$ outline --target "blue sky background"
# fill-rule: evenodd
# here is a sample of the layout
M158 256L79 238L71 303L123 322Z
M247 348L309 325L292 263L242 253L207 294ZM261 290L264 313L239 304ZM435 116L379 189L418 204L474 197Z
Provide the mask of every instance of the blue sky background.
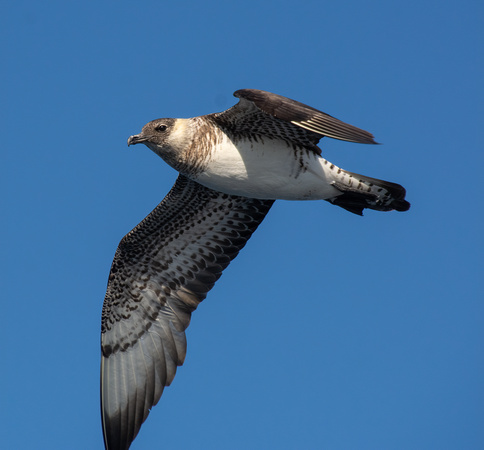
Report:
M279 202L194 315L188 334L188 359L143 426L132 448L203 449L476 449L484 447L484 381L483 197L482 193L484 101L483 2L473 1L283 1L75 2L19 0L3 6L0 18L1 47L2 209L8 220L1 220L2 276L0 424L2 449L102 449L99 407L100 314L110 266L118 241L158 204L173 184L177 174L143 145L127 149L126 138L157 117L188 117L224 110L236 102L231 93L240 88L259 88L294 98L374 133L381 146L368 146L323 139L323 156L345 169L404 184L413 208L407 213L366 212L363 219L325 202Z

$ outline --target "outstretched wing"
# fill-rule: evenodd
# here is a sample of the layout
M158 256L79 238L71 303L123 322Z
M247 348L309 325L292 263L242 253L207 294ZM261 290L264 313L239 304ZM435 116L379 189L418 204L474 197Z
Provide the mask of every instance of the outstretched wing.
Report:
M235 92L234 96L240 98L239 103L224 112L211 115L212 119L235 136L257 135L283 139L291 143L308 148L320 154L320 150L316 145L323 136L357 143L376 144L371 133L341 121L325 113L297 101L275 94L260 90L250 89L243 89Z
M128 449L153 405L160 399L164 387L172 383L177 367L183 363L186 352L185 330L189 324L191 315L227 266L234 259L269 211L273 201L252 199L228 195L208 189L180 174L174 186L162 202L137 226L121 240L115 255L110 274L102 314L101 407L104 438L106 449Z

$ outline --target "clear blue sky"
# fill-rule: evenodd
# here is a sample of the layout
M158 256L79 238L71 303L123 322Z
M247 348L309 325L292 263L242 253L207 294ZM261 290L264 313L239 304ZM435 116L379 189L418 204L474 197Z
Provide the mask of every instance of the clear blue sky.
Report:
M483 197L482 193L484 100L483 27L484 5L477 1L390 1L278 2L250 1L240 2L15 1L3 6L0 18L1 47L2 209L2 238L1 389L0 414L2 449L102 449L99 407L100 314L110 266L119 240L159 203L175 181L176 173L144 146L126 147L126 138L157 117L188 117L224 110L236 102L231 93L240 88L259 88L294 98L369 131L384 145L367 146L322 139L323 156L345 169L404 184L413 208L407 213L366 212L363 219L325 202L278 202L240 256L231 265L197 311L188 330L188 359L142 428L132 449L476 449L484 447L484 380Z

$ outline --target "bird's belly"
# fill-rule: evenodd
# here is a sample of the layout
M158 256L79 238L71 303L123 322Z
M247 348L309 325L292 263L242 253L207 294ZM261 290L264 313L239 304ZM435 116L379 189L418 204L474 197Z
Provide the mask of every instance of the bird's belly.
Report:
M269 199L302 200L329 199L341 193L330 184L335 179L333 174L335 167L313 152L302 148L294 148L283 141L264 138L263 142L240 141L235 144L227 138L214 147L210 158L203 171L192 178L201 184L212 189L230 194L254 198Z

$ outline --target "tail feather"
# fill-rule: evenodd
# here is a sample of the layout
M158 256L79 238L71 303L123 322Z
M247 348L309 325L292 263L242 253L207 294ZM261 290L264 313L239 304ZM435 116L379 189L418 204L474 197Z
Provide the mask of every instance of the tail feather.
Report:
M410 203L405 200L406 190L399 184L373 178L342 170L343 176L332 183L342 194L327 200L333 204L339 206L355 214L362 215L365 208L381 211L407 211L410 207Z

